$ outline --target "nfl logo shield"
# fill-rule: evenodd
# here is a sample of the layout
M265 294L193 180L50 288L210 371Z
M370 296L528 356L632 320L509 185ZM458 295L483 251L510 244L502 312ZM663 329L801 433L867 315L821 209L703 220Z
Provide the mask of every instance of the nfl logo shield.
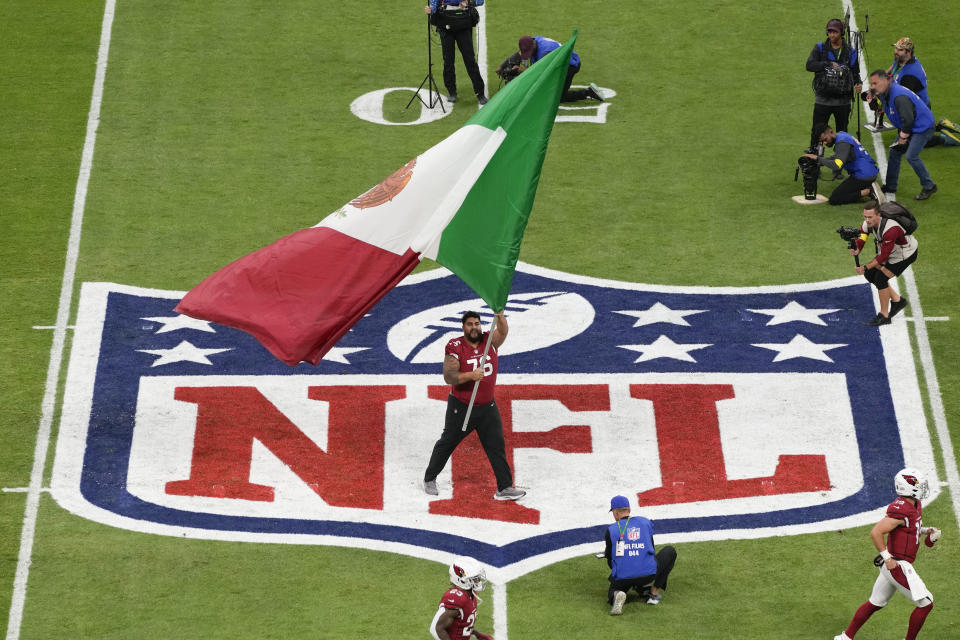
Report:
M935 470L905 323L897 322L880 330L860 324L873 310L872 287L857 277L820 284L752 288L658 287L586 278L520 264L506 311L511 331L500 351L497 397L514 482L529 492L520 502L493 501L494 477L475 435L462 442L438 479L440 496L425 496L421 484L430 450L441 431L448 388L440 375L445 341L461 334L460 314L477 309L487 325L493 316L457 278L442 270L411 276L362 318L318 366L286 367L243 332L177 315L173 310L182 294L101 283L83 285L53 476L54 497L68 510L102 523L161 534L250 541L315 543L366 547L440 559L465 553L510 577L573 555L595 552L602 540L611 495L628 495L636 513L654 520L658 542L780 535L865 524L891 499L893 474L906 465Z

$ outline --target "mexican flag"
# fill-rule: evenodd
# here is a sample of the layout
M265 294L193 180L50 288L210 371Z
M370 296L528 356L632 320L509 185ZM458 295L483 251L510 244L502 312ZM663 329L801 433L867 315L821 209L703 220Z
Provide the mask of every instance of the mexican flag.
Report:
M279 359L292 366L304 360L316 365L335 343L426 256L453 271L496 312L505 307L529 214L532 206L576 35L569 40L506 85L458 131L406 164L371 189L338 209L313 227L293 233L220 269L187 293L175 310L179 313L237 328L250 333Z

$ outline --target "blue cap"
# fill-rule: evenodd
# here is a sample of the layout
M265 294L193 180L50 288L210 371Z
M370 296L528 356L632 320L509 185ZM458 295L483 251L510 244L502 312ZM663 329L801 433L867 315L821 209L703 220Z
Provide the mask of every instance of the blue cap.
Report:
M630 508L630 504L628 498L621 495L616 495L611 500L611 505L610 512L614 509L626 508Z

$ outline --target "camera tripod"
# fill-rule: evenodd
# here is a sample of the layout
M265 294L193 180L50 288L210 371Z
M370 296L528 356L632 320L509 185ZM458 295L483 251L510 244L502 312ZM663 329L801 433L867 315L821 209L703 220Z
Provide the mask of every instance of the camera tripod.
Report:
M431 16L427 14L427 58L428 66L426 75L406 105L405 109L410 107L414 99L419 99L422 104L429 109L432 109L439 104L441 111L445 112L439 90L434 78L432 71L432 54L430 30L431 25L430 20ZM424 88L427 84L429 99L425 102L419 92Z

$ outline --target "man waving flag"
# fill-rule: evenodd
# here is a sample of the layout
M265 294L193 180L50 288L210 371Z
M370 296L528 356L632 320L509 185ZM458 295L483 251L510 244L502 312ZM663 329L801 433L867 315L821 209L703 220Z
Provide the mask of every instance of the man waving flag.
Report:
M458 131L400 168L376 186L326 217L316 226L293 233L220 269L187 293L176 309L179 313L241 329L251 334L278 358L291 366L303 361L316 364L357 321L425 257L433 259L459 276L495 311L504 310L524 232L534 199L576 34L571 39L503 88Z

